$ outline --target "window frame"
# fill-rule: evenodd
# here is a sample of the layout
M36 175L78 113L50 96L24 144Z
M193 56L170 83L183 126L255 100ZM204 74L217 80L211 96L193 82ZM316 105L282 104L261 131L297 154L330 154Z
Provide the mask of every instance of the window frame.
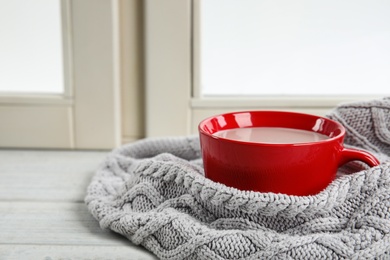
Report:
M243 97L239 96L219 97L206 97L201 95L200 76L200 53L201 49L200 42L201 33L200 24L200 8L203 0L170 0L163 3L159 1L147 0L145 7L145 37L146 65L145 69L146 83L146 136L150 137L155 136L182 135L197 134L197 125L204 118L212 115L231 111L254 110L285 110L324 115L340 103L379 98L375 95L369 96L265 96Z
M119 0L108 0L102 1L86 0L82 1L72 0L61 0L61 14L63 34L64 78L64 94L54 94L0 93L0 119L3 123L0 127L0 147L39 148L74 149L108 149L121 145L120 80Z

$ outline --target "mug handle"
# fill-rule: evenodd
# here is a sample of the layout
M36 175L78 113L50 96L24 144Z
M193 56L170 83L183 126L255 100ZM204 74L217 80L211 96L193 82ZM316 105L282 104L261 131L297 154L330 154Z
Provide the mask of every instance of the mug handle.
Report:
M339 165L340 166L350 161L357 160L361 161L365 163L371 167L378 166L380 163L378 159L375 156L368 152L360 150L354 149L343 148L341 152L341 157Z

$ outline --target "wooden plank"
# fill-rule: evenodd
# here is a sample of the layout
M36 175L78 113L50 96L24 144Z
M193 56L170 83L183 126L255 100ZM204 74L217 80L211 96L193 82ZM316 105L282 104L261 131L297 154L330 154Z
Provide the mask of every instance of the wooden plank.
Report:
M4 259L1 256L16 255L21 259L37 259L45 254L45 257L51 255L54 257L59 256L64 257L64 253L68 254L71 259L77 256L81 256L85 257L84 253L97 256L101 252L115 252L123 257L134 254L142 259L154 259L152 254L140 246L133 245L127 238L110 231L100 229L98 222L92 217L83 203L33 202L0 202L0 228L1 232L0 241L0 259ZM31 258L27 258L21 257L25 254L31 254Z
M76 259L114 259L119 260L123 259L144 260L153 260L158 258L146 251L143 248L132 245L124 246L67 246L57 245L53 246L31 245L14 245L10 246L6 245L0 245L0 259L46 259L44 260L63 259L69 260Z
M58 245L113 245L118 246L131 243L125 238L115 233L101 229L97 221L89 213L84 203L50 202L0 202L0 227L1 233L0 240L0 244L25 244Z
M88 211L86 206L82 201L85 195L86 189L99 164L103 161L108 151L93 152L89 151L44 151L0 150L0 259L157 259L154 255L140 246L134 245L126 238L111 231L101 229L98 223Z
M67 201L81 201L84 199L87 187L98 166L104 159L108 152L106 151L97 152L63 151L31 151L9 150L0 150L0 200L19 200Z

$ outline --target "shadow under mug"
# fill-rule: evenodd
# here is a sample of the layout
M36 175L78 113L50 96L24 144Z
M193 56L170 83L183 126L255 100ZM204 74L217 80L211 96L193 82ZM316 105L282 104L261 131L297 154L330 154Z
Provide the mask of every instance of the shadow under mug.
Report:
M330 119L313 115L299 113L278 111L247 111L245 112L236 112L218 115L203 120L198 126L204 168L206 177L214 181L242 190L280 193L303 196L316 194L324 189L332 182L336 175L338 167L350 161L357 160L364 162L371 167L379 165L379 161L371 154L360 150L344 148L343 143L346 129L339 123ZM303 143L273 144L234 140L216 136L215 133L224 130L249 127L271 127L286 128L310 131L327 136L325 140Z

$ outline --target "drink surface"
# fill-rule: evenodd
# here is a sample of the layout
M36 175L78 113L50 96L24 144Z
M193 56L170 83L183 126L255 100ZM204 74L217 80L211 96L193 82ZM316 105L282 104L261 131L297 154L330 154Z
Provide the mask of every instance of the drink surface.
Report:
M238 128L223 130L217 132L212 135L227 139L241 141L258 143L277 144L285 144L306 143L315 142L323 140L329 139L329 137L325 135L316 132L304 130L288 128L274 127L251 127L247 128Z

